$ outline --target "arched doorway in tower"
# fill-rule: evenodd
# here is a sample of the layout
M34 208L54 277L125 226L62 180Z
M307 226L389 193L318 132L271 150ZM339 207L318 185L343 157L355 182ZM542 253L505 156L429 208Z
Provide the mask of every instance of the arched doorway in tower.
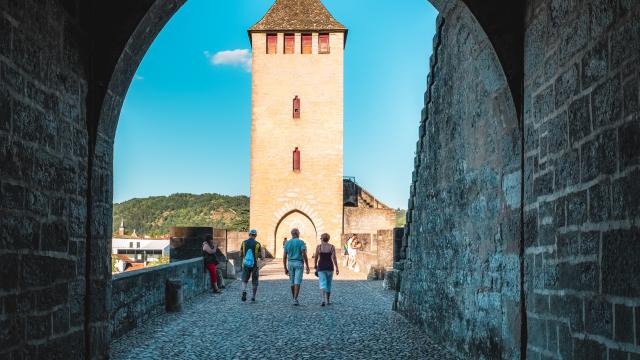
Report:
M319 234L317 234L317 229L312 219L305 213L299 210L293 210L282 217L278 222L275 232L275 248L273 253L276 258L282 258L284 241L291 238L291 231L294 227L300 230L300 238L304 240L309 250L309 257L311 257L311 252L315 247L319 239Z

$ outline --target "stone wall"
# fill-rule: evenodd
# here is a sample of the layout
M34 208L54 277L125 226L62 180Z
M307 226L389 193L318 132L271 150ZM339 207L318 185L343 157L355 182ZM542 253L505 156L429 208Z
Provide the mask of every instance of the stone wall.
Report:
M520 163L520 134L515 107L501 66L488 38L466 6L458 4L439 16L421 126L408 214L406 257L398 300L398 310L422 326L434 339L467 358L516 359L520 357L520 270L519 263L521 186Z
M173 279L181 279L184 301L190 299L207 291L210 286L208 279L205 273L203 261L199 258L190 260L176 262L166 265L159 266L113 275L112 289L111 332L112 339L120 337L146 321L165 312L165 287L168 280Z
M639 321L640 289L637 273L640 268L639 221L640 183L640 2L623 0L549 0L527 1L524 46L524 91L522 105L522 133L518 127L509 97L502 97L504 67L500 69L478 24L478 4L469 0L475 10L473 15L456 1L434 1L442 11L423 117L402 256L406 258L398 267L403 269L398 309L422 324L429 333L460 353L475 358L584 359L635 359L640 357ZM476 142L469 127L485 140Z
M378 209L358 207L344 207L344 227L343 234L349 234L353 233L360 234L373 234L380 230L390 230L395 228L396 220L395 209Z
M211 227L171 227L170 232L170 254L171 262L197 258L202 258L203 254L202 247L203 242L205 242L207 237L210 236L214 239L220 241L220 231L216 231ZM213 235L218 235L217 238Z
M640 325L640 221L640 114L639 110L640 44L640 1L557 1L528 1L525 68L526 184L525 189L526 215L525 219L527 312L528 318L528 358L599 359L629 359L640 358Z
M226 241L227 243L226 247L228 252L236 251L240 251L240 248L243 241L248 239L248 236L247 232L227 232L227 237ZM260 238L260 233L259 236Z
M431 0L441 11L417 150L403 256L399 310L423 326L434 338L469 358L516 358L520 352L532 359L637 359L640 354L639 318L640 200L640 88L640 4L633 0L528 0L526 18L508 7L523 2L508 0L464 0L468 9L458 0ZM113 142L121 105L135 70L154 38L185 0L37 0L0 0L0 279L0 358L107 358L109 353L111 301L110 248L112 212ZM310 214L313 207L295 204L279 209L281 217L297 207ZM526 29L526 43L519 48L519 29ZM515 112L521 115L523 131L518 130ZM524 280L526 293L517 287Z
M84 357L85 325L86 266L87 214L88 138L86 111L87 77L81 60L84 54L80 43L85 34L77 22L77 1L0 1L0 310L0 358L39 358L64 353L68 359Z
M374 233L355 234L363 246L357 254L357 259L360 270L367 272L372 268L389 268L393 266L393 251L394 234L393 230L380 230ZM344 253L344 246L352 234L344 234L341 240L341 247L336 249L339 261Z

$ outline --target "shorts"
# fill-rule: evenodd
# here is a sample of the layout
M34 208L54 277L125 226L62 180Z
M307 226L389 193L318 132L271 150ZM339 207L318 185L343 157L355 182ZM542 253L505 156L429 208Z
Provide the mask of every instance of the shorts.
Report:
M333 271L318 271L319 283L319 287L326 292L331 292L332 288Z
M242 282L244 283L248 283L250 276L251 278L253 287L258 287L259 281L259 267L257 266L252 267L254 268L247 268L243 267L242 272Z
M301 285L303 276L304 267L302 262L300 261L290 261L288 264L288 268L291 285Z

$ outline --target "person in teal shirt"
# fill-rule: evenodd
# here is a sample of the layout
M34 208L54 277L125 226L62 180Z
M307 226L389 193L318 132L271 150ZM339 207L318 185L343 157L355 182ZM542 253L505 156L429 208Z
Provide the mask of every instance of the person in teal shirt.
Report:
M295 306L299 305L298 298L303 276L303 269L306 268L306 273L309 274L310 270L308 261L306 245L301 239L299 239L300 234L299 229L295 228L291 230L292 239L288 240L285 245L283 263L285 271L285 274L289 276L291 284L291 292L293 299L293 303Z

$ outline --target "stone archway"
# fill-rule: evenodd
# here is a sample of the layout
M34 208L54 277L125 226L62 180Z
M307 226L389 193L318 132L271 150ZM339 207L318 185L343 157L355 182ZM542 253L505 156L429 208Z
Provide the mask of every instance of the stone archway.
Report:
M119 115L127 89L142 58L158 33L186 0L147 0L148 8L142 6L137 8L139 19L135 28L124 44L121 52L114 64L108 64L103 73L103 83L108 85L102 94L99 88L95 96L100 100L96 114L98 118L92 162L90 166L92 198L97 199L90 204L89 221L104 224L104 229L110 229L111 221L110 215L112 191L112 164L113 142ZM507 22L499 20L504 18L515 19L519 17L503 15L519 6L512 4L517 2L506 0L495 0L504 6L504 12L487 11L493 7L474 0L430 0L442 14L439 26L445 21L457 22L462 19L473 25L473 29L484 42L486 56L483 60L487 66L484 80L491 82L496 78L506 79L502 96L496 105L510 114L506 120L517 128L522 111L521 88L518 75L521 70L522 48L521 38L504 37L505 33L522 34L518 26L511 29L502 26ZM107 253L110 240L107 233L94 235L96 249L86 251L94 253ZM419 204L419 194L423 196L427 185L414 176L410 204ZM507 137L516 153L524 132L521 127ZM423 140L429 128L426 113L420 131L419 151L427 145ZM511 329L513 323L520 321L520 315L525 313L521 311L515 314L509 313L510 319L500 326ZM509 271L520 280L524 265L513 268L509 263ZM422 218L409 224L407 235L421 227ZM518 177L513 176L509 179L516 179L516 184L510 183L511 192L518 192L520 185L517 181L524 181L522 176ZM420 171L422 164L422 155L418 152L416 164L416 172ZM434 88L431 79L426 99L431 99ZM516 248L523 248L521 235L516 241ZM419 309L409 309L405 312L410 315L418 314ZM274 233L277 257L278 228ZM105 292L104 288L94 289L97 296ZM417 239L425 234L414 233L413 239ZM283 215L280 220L287 221L287 216ZM437 60L432 65L432 71L437 65ZM423 319L415 316L419 320L429 326ZM454 347L458 347L457 343L449 343ZM484 101L480 97L473 101ZM412 218L418 219L417 212ZM103 278L105 274L95 274ZM486 353L479 349L477 353ZM88 280L87 287L92 286ZM90 313L95 311L88 307Z
M276 226L274 234L275 241L274 256L276 258L283 258L283 252L282 250L284 239L291 239L290 230L297 227L300 231L300 238L305 241L309 255L318 242L319 238L318 230L313 220L305 213L299 210L292 210L281 217Z
M10 279L9 288L24 293L51 289L71 310L73 332L60 337L35 339L39 349L60 344L62 340L80 345L86 358L108 358L111 297L109 255L111 246L113 143L120 111L129 85L140 62L156 36L186 0L94 1L90 0L0 2L3 16L0 20L0 60L2 66L1 97L9 92L9 104L0 103L0 116L4 117L7 106L13 121L22 121L21 126L7 129L4 122L0 123L0 131L13 133L9 142L3 143L0 150L7 164L16 166L3 174L2 192L15 191L15 201L4 200L14 213L0 220L11 237L19 238L20 244L2 244L5 264L15 264L15 269L64 268L55 276L56 288L40 287L42 279L35 280L21 276ZM513 69L522 69L518 62L505 61L504 53L522 54L522 46L499 46L500 35L509 32L502 25L505 19L518 19L506 10L493 13L479 10L520 2L500 0L487 4L483 1L466 0L468 4L483 4L470 7L491 41L509 79ZM27 319L27 314L9 318L18 326L31 326L36 320ZM446 17L446 9L459 1L431 0ZM25 103L47 116L22 117ZM56 222L49 224L37 217L43 209L50 209L49 220L56 216ZM38 252L36 257L27 258L33 263L20 264L19 260L28 251ZM423 184L417 183L411 199L424 195ZM47 244L37 244L41 229L47 230ZM516 109L523 103L514 96ZM511 33L522 35L522 27ZM65 123L59 120L63 117L70 117ZM34 314L40 317L53 312Z
M430 0L441 13L440 27L448 33L436 39L435 46L443 51L431 61L436 78L448 66L467 78L429 80L409 204L408 242L403 250L410 261L403 265L416 276L410 282L403 278L399 300L421 325L453 348L476 359L511 348L514 358L538 357L573 358L632 357L639 353L631 335L638 326L637 306L640 296L635 276L638 265L638 158L638 67L637 28L640 6L635 1L475 0ZM108 257L110 249L113 137L123 99L137 67L156 35L186 0L66 0L62 1L0 1L0 164L2 168L0 232L0 278L4 307L0 327L4 347L0 349L0 357L26 357L59 356L100 359L109 357L111 284ZM500 144L499 166L520 148L520 171L494 177L491 169L474 177L465 172L475 164L430 140L474 132L459 126L447 127L447 112L468 111L467 125L478 124L475 103L491 101L496 114L507 114L511 136L485 136L481 146ZM480 242L472 222L455 223L442 208L455 199L460 213L484 215L490 209L494 238ZM468 297L455 292L479 276L457 261L438 268L424 260L437 255L460 257L472 263L487 252L497 255L477 263L483 283ZM465 106L463 87L472 86L479 72L490 86L498 78L500 93L471 97ZM449 286L422 292L410 287L429 282L442 277ZM423 316L434 298L446 305L436 318ZM443 189L432 185L442 179L462 186ZM433 160L445 152L453 156L439 167ZM453 101L436 113L431 110L443 99ZM467 322L453 319L460 314L483 320ZM501 311L476 311L478 303ZM466 22L466 31L450 31L460 22ZM447 63L446 53L464 54ZM484 69L467 67L475 59ZM511 332L515 337L506 343L503 334ZM467 244L465 251L447 244ZM469 334L481 335L466 344ZM481 186L491 184L490 196ZM507 244L496 253L494 244ZM446 327L451 333L436 333Z

